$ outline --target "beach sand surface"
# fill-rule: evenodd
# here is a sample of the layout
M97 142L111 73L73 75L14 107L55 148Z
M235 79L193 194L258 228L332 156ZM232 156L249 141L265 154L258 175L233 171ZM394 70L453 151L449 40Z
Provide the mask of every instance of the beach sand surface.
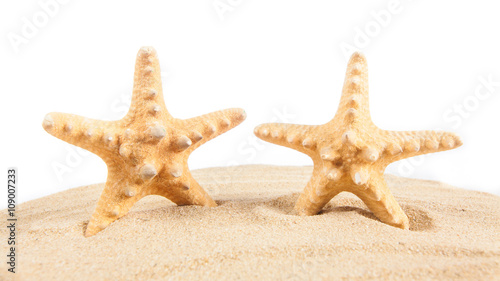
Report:
M7 273L7 230L4 226L0 231L3 241L1 245L3 260L0 264L0 280L239 280L500 280L500 197L491 194L455 188L440 182L410 179L386 175L387 184L410 219L410 230L402 230L382 223L374 217L361 200L349 193L341 193L332 200L318 216L302 217L291 214L294 204L311 175L313 167L282 167L257 165L226 168L210 168L193 171L193 175L218 203L219 207L177 206L160 196L149 196L139 201L130 212L93 237L85 238L83 233L104 185L98 184L76 188L18 205L17 261L15 274Z

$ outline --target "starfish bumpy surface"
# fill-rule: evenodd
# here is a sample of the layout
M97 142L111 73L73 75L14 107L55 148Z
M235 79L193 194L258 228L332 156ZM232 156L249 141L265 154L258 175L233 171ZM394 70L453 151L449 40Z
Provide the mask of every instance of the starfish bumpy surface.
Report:
M242 122L247 117L243 109L228 109L185 120L177 119L171 116L165 106L162 92L160 68L156 51L150 47L142 47L138 53L136 61L132 101L128 114L123 119L115 121L100 121L63 113L48 113L43 122L43 126L47 132L60 139L95 153L103 159L109 169L106 183L95 210L85 232L85 236L89 237L102 230L115 220L125 215L137 201L148 195L159 195L167 198L178 205L191 205L216 206L215 202L195 180L190 173L187 162L190 153L204 143L233 128Z
M366 59L361 53L354 53L349 61L339 107L333 119L324 125L263 124L255 128L255 134L263 140L297 150L311 157L314 164L313 175L295 205L295 211L301 215L315 215L335 196L342 191L351 192L360 198L378 219L387 224L404 229L409 229L409 220L387 187L383 175L385 168L393 162L418 155L452 149L462 145L461 139L452 133L432 131L408 131L402 132L381 130L373 124L369 111L368 86L368 72Z

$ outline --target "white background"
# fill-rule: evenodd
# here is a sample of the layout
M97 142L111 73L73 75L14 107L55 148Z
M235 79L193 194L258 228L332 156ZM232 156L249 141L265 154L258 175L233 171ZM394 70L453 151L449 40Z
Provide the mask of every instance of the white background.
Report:
M162 68L164 93L168 109L176 118L187 118L230 107L242 107L249 116L243 124L199 148L189 159L190 168L265 163L279 165L312 165L312 160L293 150L255 140L252 129L258 124L272 121L305 124L322 124L333 118L339 100L347 62L352 47L364 52L368 59L370 75L370 97L372 117L379 128L397 130L443 129L455 132L463 138L464 145L456 150L428 155L422 158L397 162L390 165L386 172L410 177L443 181L464 188L500 194L500 149L500 65L499 6L497 1L280 1L233 0L177 1L69 1L65 3L42 1L3 1L0 5L0 55L1 173L5 174L8 166L19 167L20 184L18 196L22 202L74 187L106 181L106 166L97 156L76 154L74 147L47 134L40 126L44 115L52 111L68 112L105 120L118 119L125 115L132 88L135 55L141 46L154 46L158 52ZM494 81L489 93L480 79ZM6 192L2 192L0 206L4 208ZM58 175L54 167L66 167ZM57 3L46 8L43 3ZM34 23L36 30L28 29Z

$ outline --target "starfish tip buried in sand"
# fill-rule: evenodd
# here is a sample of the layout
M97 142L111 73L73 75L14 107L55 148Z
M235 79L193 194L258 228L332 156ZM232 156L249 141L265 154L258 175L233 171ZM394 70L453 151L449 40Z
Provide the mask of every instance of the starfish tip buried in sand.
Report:
M354 53L349 61L339 107L335 116L330 122L322 125L301 125L272 123L259 125L254 131L259 138L269 142L291 148L304 153L311 157L314 164L313 175L295 205L296 212L301 215L315 215L335 196L342 191L351 192L360 198L379 220L387 224L404 229L409 229L409 220L387 187L383 175L385 168L392 162L419 155L452 149L462 144L458 136L452 133L432 131L407 131L401 132L381 130L373 124L369 113L368 90L368 72L366 58L361 53Z
M237 126L247 117L242 109L228 109L185 120L173 118L167 110L163 98L159 62L156 51L150 47L142 47L138 53L136 61L132 101L129 111L123 119L115 121L100 121L63 113L50 113L45 116L42 125L47 132L60 139L93 152L102 158L108 167L108 177L103 191L85 232L85 236L89 237L102 230L115 220L125 215L137 201L148 195L159 195L167 198L178 205L189 205L216 206L215 202L195 180L190 173L187 162L190 153L204 143Z

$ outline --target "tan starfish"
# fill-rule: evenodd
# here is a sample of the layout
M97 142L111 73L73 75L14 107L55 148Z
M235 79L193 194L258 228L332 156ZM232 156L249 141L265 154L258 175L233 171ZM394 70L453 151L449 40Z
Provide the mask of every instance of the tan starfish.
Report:
M362 54L354 53L349 61L339 107L333 119L325 124L316 126L285 124L264 124L255 128L255 135L266 141L291 148L306 154L312 158L314 165L313 175L295 205L295 210L301 215L315 215L335 196L342 191L351 192L360 198L375 215L383 222L399 228L408 229L409 225L408 218L396 201L387 187L383 175L385 169L390 163L413 156L456 148L462 144L459 138L452 133L431 131L401 132L381 130L373 124L369 111L368 86L368 72L366 59Z
M123 119L115 121L106 121L94 120L70 114L58 113L47 114L43 122L43 126L47 132L60 139L95 153L103 159L109 169L106 183L95 210L85 232L85 236L91 236L102 230L112 222L126 214L138 200L148 195L158 195L166 197L178 205L190 205L217 206L212 199L193 178L188 168L187 160L191 152L204 143L233 128L242 122L247 117L242 109L230 109L216 112L185 120L177 119L171 116L165 106L162 91L159 61L155 50L150 47L142 47L138 53L136 61L132 102L128 113Z

